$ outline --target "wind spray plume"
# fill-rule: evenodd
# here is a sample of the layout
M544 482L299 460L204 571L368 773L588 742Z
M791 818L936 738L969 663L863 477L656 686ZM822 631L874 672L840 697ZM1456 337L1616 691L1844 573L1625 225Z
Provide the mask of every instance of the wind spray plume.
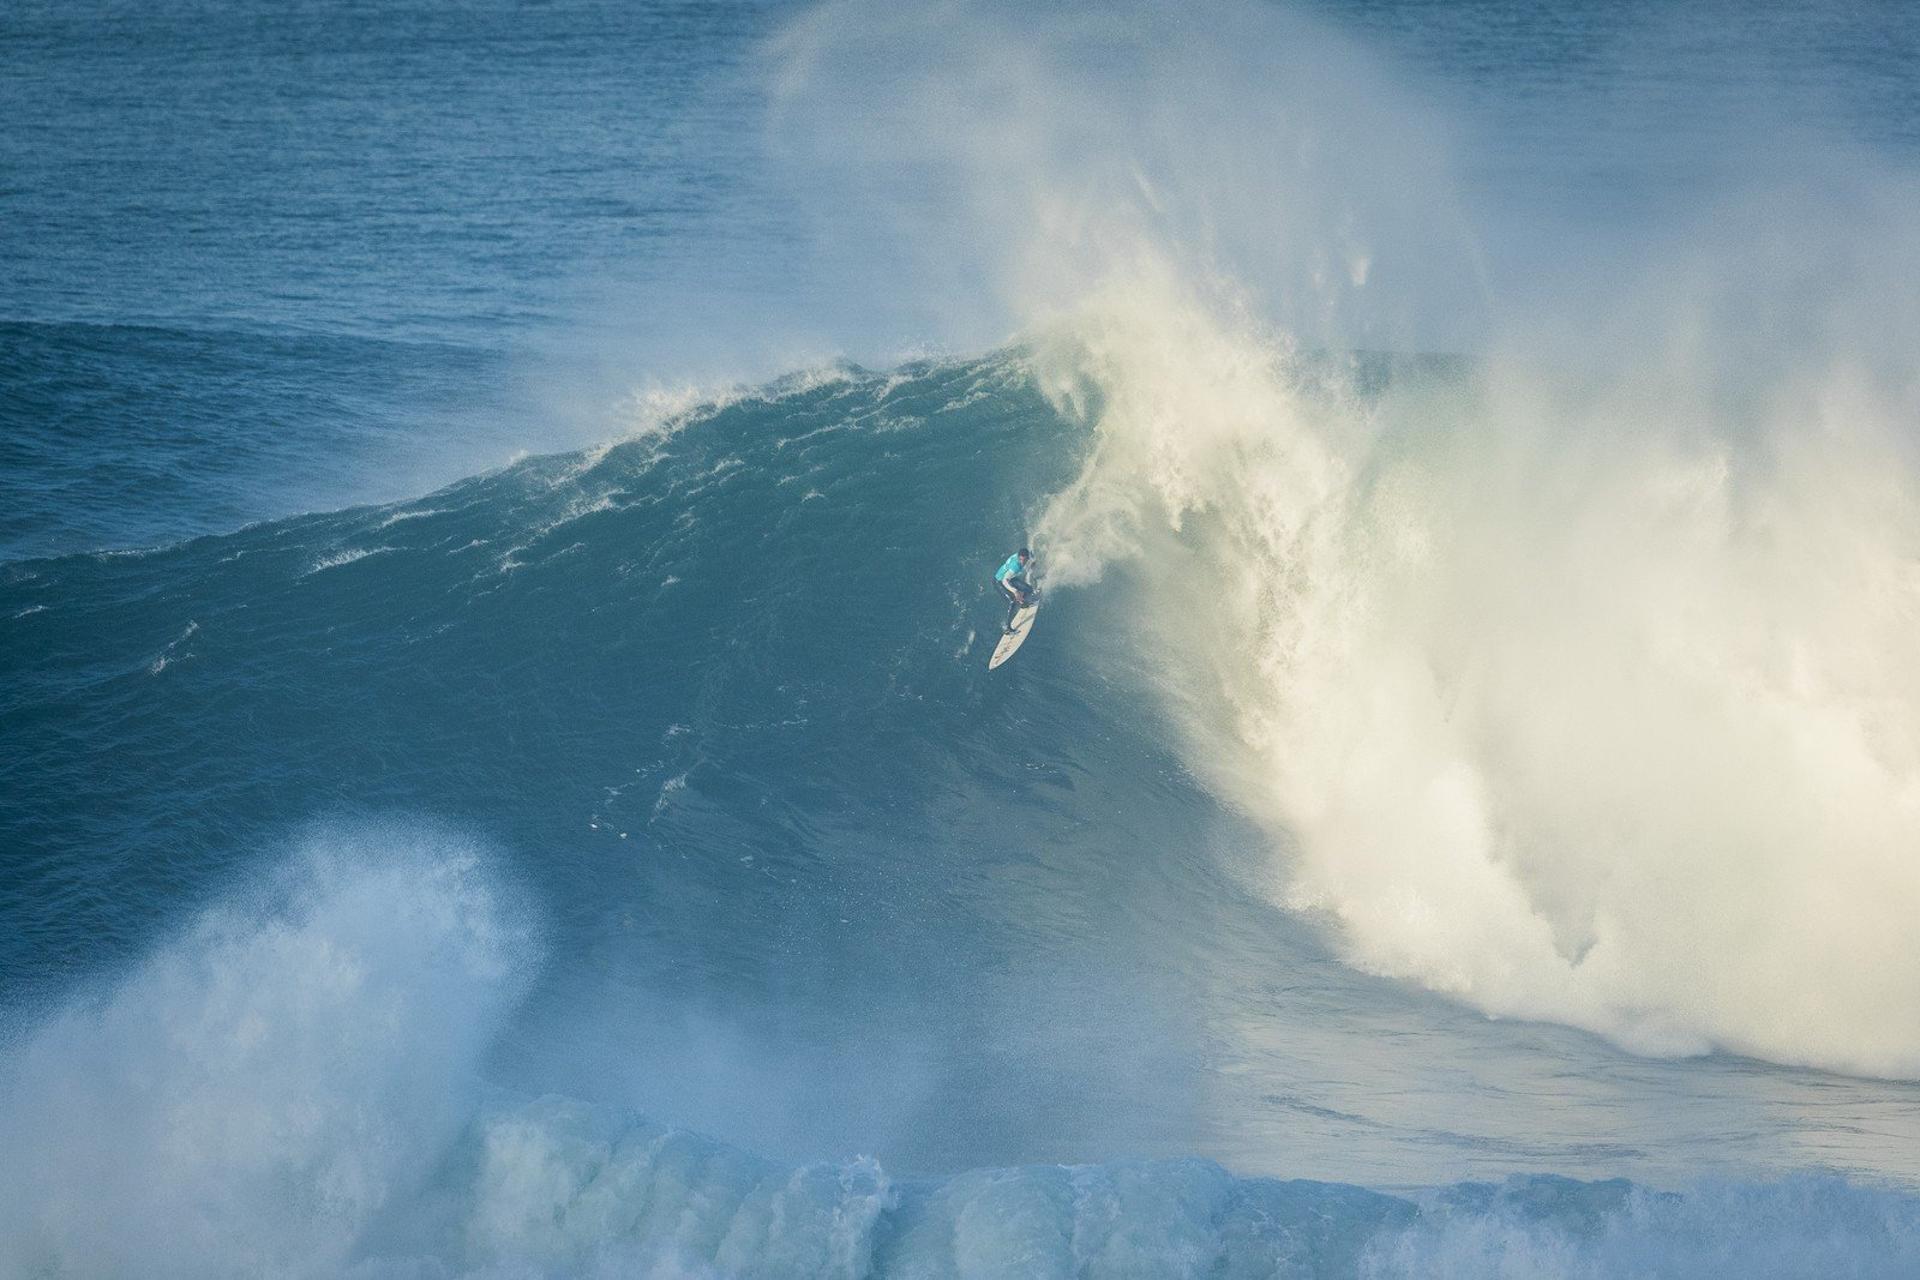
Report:
M1494 1014L1568 1021L1654 1053L1728 1048L1777 1060L1900 1077L1920 1070L1920 954L1910 944L1920 871L1909 855L1920 832L1920 516L1911 425L1920 418L1914 310L1885 281L1916 265L1896 182L1861 177L1832 199L1773 192L1683 231L1641 277L1539 308L1461 375L1398 377L1377 393L1317 378L1268 339L1193 309L1136 306L1063 358L1062 386L1084 383L1093 445L1082 474L1048 506L1037 536L1083 581L1123 568L1120 583L1148 594L1142 641L1171 654L1162 694L1219 791L1288 837L1273 889L1289 905L1326 913L1355 965L1461 997Z
M1210 305L1247 312L1300 341L1319 346L1429 348L1468 341L1478 324L1479 269L1445 165L1452 143L1441 123L1394 87L1398 75L1306 17L1267 6L1128 3L1089 13L986 3L906 8L859 1L822 6L786 30L770 49L773 146L836 261L874 279L876 297L915 296L952 346L971 347L1047 328L1137 282L1146 289L1172 276Z

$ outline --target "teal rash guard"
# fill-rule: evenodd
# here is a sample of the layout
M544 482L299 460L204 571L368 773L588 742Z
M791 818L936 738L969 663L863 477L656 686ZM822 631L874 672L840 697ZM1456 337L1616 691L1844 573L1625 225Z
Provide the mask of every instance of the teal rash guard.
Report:
M1005 583L1009 577L1019 576L1023 570L1016 552L1008 558L1000 567L994 576L996 582Z

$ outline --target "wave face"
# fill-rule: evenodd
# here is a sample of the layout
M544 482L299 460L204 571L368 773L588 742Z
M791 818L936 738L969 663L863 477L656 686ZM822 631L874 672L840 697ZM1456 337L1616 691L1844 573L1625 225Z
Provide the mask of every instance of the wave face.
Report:
M1250 446L1207 510L1103 512L1133 392L1087 340L882 374L834 369L698 409L608 449L531 460L408 503L282 521L155 551L9 562L1 586L9 787L0 839L20 850L0 922L10 1027L0 1138L47 1155L8 1174L8 1261L31 1274L165 1273L564 1274L1428 1274L1500 1268L1600 1276L1646 1259L1705 1274L1787 1274L1822 1249L1858 1274L1897 1274L1913 1260L1914 1200L1872 1180L1910 1177L1909 1087L1775 1069L1734 1057L1649 1062L1556 1026L1485 1019L1335 961L1366 943L1365 923L1280 909L1317 882L1313 824L1273 862L1281 815L1247 799L1287 779L1227 694L1243 667L1282 673L1258 644L1220 650L1290 579L1251 591L1205 560L1245 511L1230 504L1303 442ZM1026 652L1001 673L984 671L1001 613L986 578L1032 510L1056 591ZM1310 359L1295 363L1287 395L1454 400L1465 393L1458 365ZM1867 1177L1776 1178L1812 1163ZM1101 588L1070 586L1094 562L1110 570ZM1440 1188L1387 1196L1363 1184Z
M14 898L5 970L19 986L165 914L170 893L208 894L227 869L216 854L230 834L308 818L329 804L418 806L586 840L652 839L684 825L704 848L728 844L716 821L751 846L758 813L720 801L767 787L770 824L830 809L838 782L879 800L887 787L922 795L943 768L1006 769L994 734L977 731L951 751L922 702L937 691L950 727L988 687L961 675L957 653L990 618L979 591L1025 496L1069 461L1044 443L1071 430L1000 361L884 377L833 372L743 399L600 451L532 460L409 503L286 520L155 550L8 562L4 572L10 758L18 767L6 814L9 837L40 854ZM808 777L785 783L764 771L793 751L822 761ZM590 857L632 856L615 843ZM76 715L99 733L71 734Z

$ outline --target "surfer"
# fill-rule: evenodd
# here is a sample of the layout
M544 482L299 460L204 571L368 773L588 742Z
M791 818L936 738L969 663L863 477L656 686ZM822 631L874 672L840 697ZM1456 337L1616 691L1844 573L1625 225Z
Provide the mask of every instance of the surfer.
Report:
M1009 610L1006 623L1003 630L1010 633L1014 619L1019 609L1029 604L1037 594L1037 590L1026 580L1025 573L1035 557L1028 547L1021 547L1016 553L1008 557L994 575L995 581L1009 599Z

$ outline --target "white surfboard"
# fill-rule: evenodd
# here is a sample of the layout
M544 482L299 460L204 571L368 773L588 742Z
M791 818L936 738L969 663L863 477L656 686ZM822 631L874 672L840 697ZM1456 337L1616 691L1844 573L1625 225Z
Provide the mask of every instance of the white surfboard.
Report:
M989 662L989 670L996 669L1012 657L1024 643L1029 633L1038 610L1038 601L1018 609L1011 624L1011 630L1002 635Z

